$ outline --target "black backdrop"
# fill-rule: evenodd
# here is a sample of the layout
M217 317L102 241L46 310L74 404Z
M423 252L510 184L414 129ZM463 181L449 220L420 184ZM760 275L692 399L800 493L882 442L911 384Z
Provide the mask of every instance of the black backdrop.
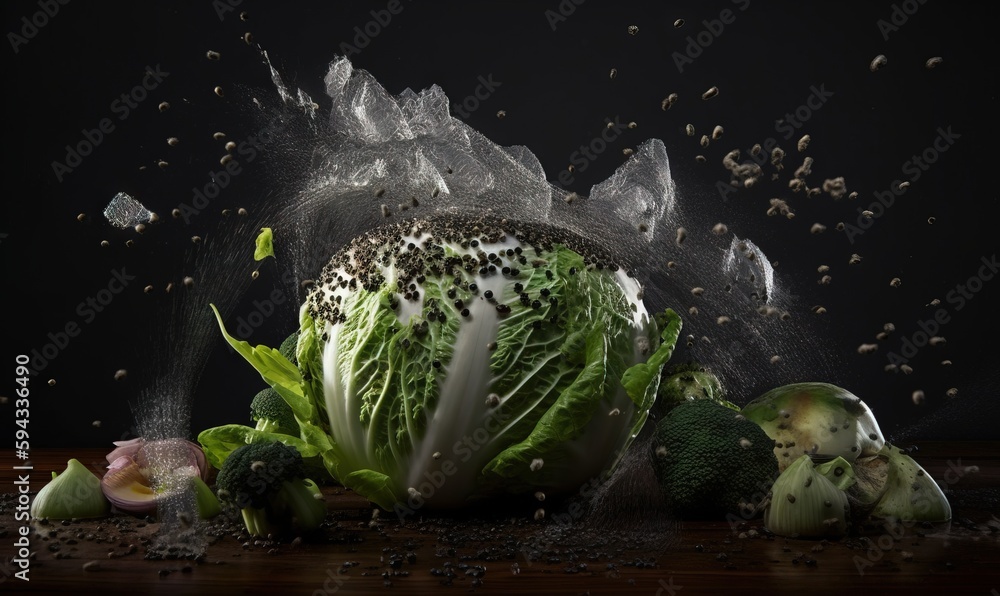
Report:
M101 446L134 433L132 410L151 338L167 323L144 306L143 287L180 283L187 264L145 235L113 230L99 214L116 192L128 191L164 217L221 168L212 130L224 130L237 141L254 132L231 98L215 95L214 86L270 86L256 44L265 49L287 82L319 97L328 61L345 52L393 93L439 84L457 106L453 112L500 145L526 144L538 157L551 180L585 194L624 161L620 149L654 137L664 140L680 192L756 240L805 301L826 305L831 325L820 347L844 355L844 376L876 410L887 433L898 438L996 437L997 285L986 279L961 303L945 299L996 254L994 160L997 48L986 19L972 3L873 2L864 4L781 2L452 2L208 2L183 4L140 2L6 2L4 4L7 135L3 150L9 190L0 229L4 292L4 377L0 376L0 427L14 435L15 355L34 354L30 421L32 446ZM775 137L790 154L791 168L800 163L793 144L805 132L813 137L809 152L816 160L812 181L843 174L859 199L834 203L827 195L810 199L765 184L722 201L717 189L724 152ZM194 430L227 422L245 422L246 403L261 381L218 341L194 397ZM206 212L190 223L163 221L164 235L189 236L211 230L221 211L259 200L258 169L250 162ZM939 332L948 344L919 350L912 375L883 373L887 355L935 314L938 297L950 318ZM569 180L559 178L580 145L595 137L612 114L640 125ZM839 221L851 222L896 180L913 182L853 245L833 227ZM841 273L829 287L815 284L817 262L844 263L852 251L866 256L862 265ZM724 140L705 151L683 131L687 122L725 125ZM771 195L793 199L799 217L788 223L764 215ZM855 352L890 319L898 330L873 356ZM290 309L286 322L260 329L252 339L274 345L293 323ZM940 138L934 163L922 169L910 160ZM88 139L94 148L76 164L66 153ZM808 117L801 128L785 115L803 106ZM682 99L667 112L661 100L673 91ZM722 92L707 102L697 96L715 84ZM877 73L868 66L878 53L889 59ZM830 226L819 238L809 233L812 221ZM917 407L910 397L919 388L927 399ZM944 57L937 69L924 66L932 56ZM131 373L123 382L113 378L122 367ZM221 52L221 61L206 59L208 49ZM949 387L959 388L957 399L944 396Z

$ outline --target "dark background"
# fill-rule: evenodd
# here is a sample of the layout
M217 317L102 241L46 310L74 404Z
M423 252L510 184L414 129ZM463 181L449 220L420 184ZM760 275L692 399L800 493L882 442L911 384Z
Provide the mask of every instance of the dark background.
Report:
M235 93L217 98L212 88L271 88L258 43L289 85L322 97L322 78L332 58L349 50L354 67L370 71L392 94L439 84L455 103L473 94L482 77L501 83L464 121L501 145L525 145L535 153L554 183L577 149L600 133L607 116L639 123L567 186L585 195L625 160L620 151L653 137L664 140L684 206L711 211L780 262L779 276L803 301L829 309L814 355L833 352L842 363L836 377L873 407L891 438L996 438L998 289L990 280L960 309L944 302L952 319L939 331L948 344L920 349L911 375L883 373L887 355L937 310L926 305L965 282L996 252L995 127L996 45L986 17L970 3L873 2L847 8L841 3L763 2L501 2L421 3L405 1L383 26L389 2L265 3L246 0L229 12L225 2L174 5L148 2L68 3L29 36L23 20L43 10L37 2L4 3L7 135L4 151L9 193L0 226L5 298L3 356L8 376L0 379L0 428L14 432L15 356L42 349L71 322L81 330L31 377L31 446L104 446L135 434L133 409L154 360L189 357L186 347L157 341L174 324L164 287L192 272L197 255L186 238L215 233L223 208L234 209L267 199L269 153L265 152L190 223L170 219L170 212L220 169L221 144L211 138L218 129L237 142L255 131ZM768 182L721 200L715 183L729 179L720 162L725 152L776 137L787 152L787 168L802 163L793 143L805 132L813 138L807 154L816 159L810 186L841 174L860 198L835 202L827 195L808 199ZM245 422L246 403L261 386L259 378L217 338L193 395L193 432L225 422ZM833 227L839 221L850 222L894 181L912 178L903 165L949 127L960 137L853 245ZM142 235L112 228L99 213L118 191L131 193L164 219ZM51 166L105 117L116 127L59 183ZM805 103L813 85L835 93L788 141L775 122ZM146 67L170 73L123 121L112 102L141 83ZM136 278L88 323L77 307L106 287L116 269ZM275 346L294 326L294 310L287 304L249 339ZM769 197L788 198L798 215L791 221L765 216ZM889 320L898 330L874 355L856 353ZM255 286L230 319L248 315L273 286ZM680 73L674 57L685 53L699 34L709 42ZM716 124L725 126L724 138L704 151L696 141ZM835 265L833 285L817 286L819 263ZM735 18L717 34L704 33L728 8ZM682 98L670 111L661 110L660 101L673 91ZM873 74L868 65L877 54L886 54L889 64ZM878 24L894 16L899 27L885 38ZM722 92L705 102L699 94L715 84ZM861 266L845 266L853 251L866 257ZM829 226L823 235L809 234L813 221ZM932 55L945 59L936 70L923 66ZM919 388L927 400L916 406L910 395ZM699 130L693 139L682 132L689 121ZM127 380L114 381L118 368L130 371ZM206 59L208 49L222 53L219 62ZM11 33L27 38L14 50ZM957 399L944 397L949 387L959 388ZM245 31L253 32L254 46L243 43Z

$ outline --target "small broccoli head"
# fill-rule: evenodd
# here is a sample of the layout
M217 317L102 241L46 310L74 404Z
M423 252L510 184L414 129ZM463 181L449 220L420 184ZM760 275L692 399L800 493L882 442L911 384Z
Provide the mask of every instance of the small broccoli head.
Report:
M285 401L273 388L267 388L256 395L250 404L250 412L251 418L256 424L256 430L297 436L301 435L299 425L290 406Z
M325 516L326 508L318 488L312 481L304 478L304 461L295 449L278 442L248 444L234 450L224 462L217 478L217 486L220 499L240 509L249 534L257 536L280 535L295 532L307 532L317 528Z
M762 501L778 471L777 462L773 452L774 443L761 428L727 407L708 399L681 402L657 424L652 447L653 464L663 493L671 512L683 517L741 511Z
M299 336L299 332L297 329L283 341L279 347L279 352L293 364L297 365L297 348Z
M720 380L710 370L697 364L680 364L664 371L662 381L659 386L657 402L663 408L669 409L684 402L705 399L713 401L728 408L738 411L739 407L724 399L725 392Z

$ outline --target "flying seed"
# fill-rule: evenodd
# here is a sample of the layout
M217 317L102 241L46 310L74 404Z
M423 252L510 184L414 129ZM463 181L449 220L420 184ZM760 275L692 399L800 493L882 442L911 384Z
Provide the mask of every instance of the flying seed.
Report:
M762 150L762 145L758 143L754 145L753 146L750 151L751 155L756 156L760 154Z
M126 369L118 369L114 374L114 381L121 381L126 379L128 374Z
M140 234L144 233L146 228L145 224L139 223L134 226L135 231Z
M253 37L251 32L245 32L243 36L243 40L247 45L251 45L253 42Z
M697 163L706 163L707 159L706 160L705 156L699 154L695 156L695 159Z
M728 232L728 228L725 224L720 222L716 224L712 229L713 234L721 236Z
M661 105L661 109L665 111L671 108L673 104L677 101L679 97L677 93L672 93L662 100Z
M930 216L929 218L928 216L927 223L931 225L932 225L936 222L936 218L932 216Z
M904 365L900 365L900 369L903 373L908 375L913 373L913 368L906 364L902 364Z
M703 135L700 140L700 144L703 148L707 148L708 147L710 143L710 139L707 135Z
M875 72L887 64L887 59L885 55L879 54L872 60L870 64L870 68L871 72Z
M384 204L383 203L380 207L383 217L390 217L391 213L390 209L389 209L388 205Z
M543 459L539 458L534 458L531 462L529 467L532 472L535 472L539 470L543 467L544 463Z
M634 25L630 25L627 30L630 35L635 35L637 34L639 30L638 26Z
M685 241L686 237L686 230L682 227L678 227L676 235L676 242L679 247Z
M125 242L126 247L131 248L134 246L134 241L130 239Z
M704 288L700 287L696 287L692 288L691 293L695 296L702 296L704 292Z
M617 69L616 68L612 68L609 73L609 76L611 80L615 79L618 73Z
M157 164L161 169L166 169L169 165L168 161L163 160L159 160L158 159Z
M825 275L817 282L821 285L830 285L832 282L832 276L828 275Z
M817 305L813 307L812 311L816 314L824 314L828 311L825 307Z
M214 133L213 134L213 139L217 141L221 141L225 139L226 137L225 133L221 132L216 132Z
M486 406L493 408L497 407L500 403L500 399L499 395L495 393L492 393L487 396L486 401Z
M958 389L953 387L949 388L946 392L946 396L950 398L954 398L957 397L958 393Z
M900 278L896 277L894 277L889 283L890 286L896 288L900 287L902 282Z
M213 91L219 97L224 97L224 92L221 86L216 86Z
M661 445L656 448L655 453L657 457L663 458L667 456L668 455L668 451L666 447Z
M853 200L857 198L858 197L858 193L857 191L853 191L848 195L848 199L851 200Z
M814 223L811 227L810 232L813 234L819 234L826 231L827 227L825 225L818 223Z
M144 293L148 293L147 294L152 292L154 288L152 285L148 285L144 287Z
M940 57L933 57L928 59L925 63L925 68L931 69L935 68L943 62L943 59Z
M245 22L249 20L249 13L246 11L242 11L239 16L240 20Z
M501 119L505 118L506 114L507 114L505 110L498 110L496 114L497 119Z
M254 270L251 274L251 278L254 280L258 279L260 272L259 274L259 270Z
M440 459L442 455L441 452L437 451L439 452L434 452L432 455L433 459L438 460Z
M702 95L702 99L707 100L714 97L718 95L719 91L718 87L714 86L706 90Z
M538 491L534 493L535 498L540 502L543 502L545 499L545 493L541 491Z
M746 449L750 448L752 446L752 442L745 438L741 438L739 441L741 448Z
M213 50L210 50L206 52L206 58L210 60L214 60L216 61L220 59L222 55L218 52Z
M821 265L817 268L817 272L822 274L828 272L830 269L830 267L826 265Z
M683 26L684 24L684 20L682 19L677 19L673 24L675 28L679 28Z
M898 185L898 189L901 190L905 190L909 188L911 182L905 181L904 182L900 182Z
M242 207L237 210L237 214L240 216L245 216L249 213L248 212L244 207L243 209Z
M858 354L868 354L876 352L878 348L878 344L868 343L863 343L857 349Z
M167 140L167 144L170 146L177 146L179 143L179 139L176 137L169 137Z
M169 281L165 288L165 292L168 293L170 293L171 292L173 288L173 283Z
M717 324L720 325L724 325L730 323L731 321L730 317L726 316L722 315L724 316L719 316L717 319Z
M93 428L100 428L102 423L101 420L93 420L91 424Z
M192 236L191 239L192 243L197 244L201 242L202 240L203 239L199 236L195 235L196 236Z
M167 111L170 107L170 103L163 101L165 102L161 102L158 106L159 111L163 112Z
M220 164L224 166L226 165L233 160L233 159L232 155L228 154L227 154L220 158Z
M933 346L942 345L946 343L946 339L941 336L932 336L928 341L929 344Z
M780 362L782 358L778 355L772 355L770 359L770 363L772 364L776 364Z
M718 140L722 137L724 130L722 126L716 125L712 132L712 140Z
M194 281L193 277L187 276L183 278L183 284L188 288L193 288L194 286Z
M924 403L925 399L925 393L921 390L915 390L912 395L912 400L914 404L919 406Z
M692 123L691 125L690 123L685 126L685 131L688 137L689 136L694 136L695 134L695 128Z
M940 364L943 366L950 366L952 365L952 361L948 359L944 359L946 360L942 360Z
M631 156L634 152L634 150L630 148L624 148L622 151L623 155L627 157Z
M853 254L852 254L849 260L849 265L854 265L858 264L862 261L862 257L856 253L855 253Z
M545 517L545 513L544 509L540 508L535 511L534 516L534 520L536 521L540 521L544 519Z
M697 316L699 312L697 308L698 307L691 306L688 311L691 316Z
M807 149L811 139L810 135L806 134L799 139L797 143L797 149L799 152L803 152Z

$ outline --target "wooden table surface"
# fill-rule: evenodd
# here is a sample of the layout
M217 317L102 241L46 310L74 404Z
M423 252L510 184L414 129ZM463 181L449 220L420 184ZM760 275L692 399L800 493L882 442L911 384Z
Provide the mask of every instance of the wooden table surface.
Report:
M422 519L402 524L391 514L383 514L375 524L367 501L344 489L325 488L330 522L318 539L297 544L255 544L216 523L200 531L213 536L201 559L147 559L160 524L122 515L103 520L33 523L30 536L32 554L28 583L11 575L19 568L11 563L22 522L15 519L16 461L5 454L0 463L0 555L0 593L86 593L241 594L264 593L331 595L368 593L587 594L643 594L663 596L706 593L895 594L922 593L1000 595L1000 442L921 443L916 459L946 488L956 516L950 524L910 527L902 534L873 528L857 536L826 542L767 536L758 518L735 530L724 519L680 523L672 540L653 540L664 535L616 536L611 533L572 543L578 528L556 527L558 522L523 519ZM36 492L71 456L99 471L106 450L33 450L31 486Z

